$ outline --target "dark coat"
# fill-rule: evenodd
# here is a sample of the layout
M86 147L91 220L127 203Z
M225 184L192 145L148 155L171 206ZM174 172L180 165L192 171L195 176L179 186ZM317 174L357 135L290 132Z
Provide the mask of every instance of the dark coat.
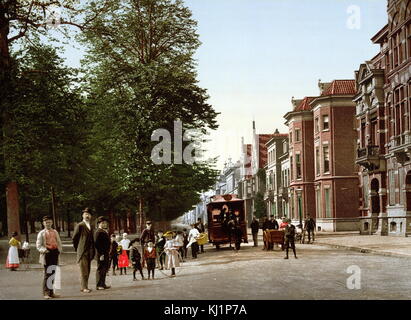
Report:
M95 233L95 246L97 253L97 259L99 260L100 256L104 255L104 258L107 259L109 258L111 243L109 235L105 230L98 228L96 232Z
M269 229L270 222L268 221L270 220L267 220L263 222L262 230L265 231L267 229Z
M268 227L268 229L274 230L278 230L279 228L278 222L274 219L273 221L269 220L267 225Z
M250 226L252 230L252 232L253 234L258 233L259 229L259 222L256 220L252 222Z
M119 244L115 241L114 240L111 244L110 249L110 254L109 252L110 257L113 257L118 255L117 249L118 245Z
M307 230L314 230L316 226L316 224L313 218L309 218L304 221L304 228Z
M94 229L92 225L90 231L84 221L76 225L73 235L72 239L74 248L77 253L77 261L81 261L80 260L84 254L84 253L89 252L89 259L91 260L95 257L94 234Z
M141 244L143 245L151 241L154 243L155 243L155 234L153 229L144 229L141 235Z

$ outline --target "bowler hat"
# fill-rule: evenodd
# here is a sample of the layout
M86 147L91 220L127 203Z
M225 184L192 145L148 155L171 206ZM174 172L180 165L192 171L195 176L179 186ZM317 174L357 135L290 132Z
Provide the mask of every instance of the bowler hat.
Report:
M87 207L81 212L86 213L87 213L91 214L91 210Z
M104 221L108 222L109 221L106 217L102 216L100 216L99 218L98 216L97 223L100 223Z

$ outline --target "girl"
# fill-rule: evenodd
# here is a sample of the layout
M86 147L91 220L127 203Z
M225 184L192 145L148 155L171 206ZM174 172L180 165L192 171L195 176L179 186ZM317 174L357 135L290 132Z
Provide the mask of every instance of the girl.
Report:
M6 268L9 268L11 272L12 271L16 271L16 270L19 266L20 260L19 262L18 250L21 245L21 242L16 239L16 238L18 234L17 232L13 232L11 238L9 242L10 247L9 249L7 258L6 263Z
M149 241L147 245L147 248L144 249L144 262L146 262L147 266L148 274L148 278L150 281L150 273L152 274L152 278L154 281L154 273L156 265L156 251L154 247L154 245L152 241Z
M167 237L167 241L165 245L164 250L167 256L167 260L166 264L168 269L172 268L171 269L171 277L175 277L176 276L175 272L175 268L180 266L179 256L178 253L178 249L179 245L178 240L173 240L172 235L173 234L169 234Z

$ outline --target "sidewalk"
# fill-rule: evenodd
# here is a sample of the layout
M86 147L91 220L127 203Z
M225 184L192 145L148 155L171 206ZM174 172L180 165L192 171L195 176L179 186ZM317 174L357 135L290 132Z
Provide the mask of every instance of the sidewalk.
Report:
M405 257L411 258L411 237L397 237L373 235L360 235L357 231L351 232L317 232L315 235L315 240L314 244L324 246L333 247L331 248L350 250L365 253L369 253L386 256ZM251 229L248 227L248 239L252 241ZM259 241L262 241L262 232L260 229L259 234Z

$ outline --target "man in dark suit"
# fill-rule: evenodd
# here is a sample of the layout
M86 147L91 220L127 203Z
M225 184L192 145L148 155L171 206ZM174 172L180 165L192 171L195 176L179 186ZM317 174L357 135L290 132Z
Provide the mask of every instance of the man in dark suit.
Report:
M96 275L96 284L97 290L102 290L110 288L110 286L107 286L105 282L107 273L109 268L110 254L109 256L111 244L110 238L108 232L108 219L102 216L100 216L97 221L98 228L95 234L95 242L97 266Z
M73 235L73 245L75 250L77 254L77 263L79 264L81 277L81 292L88 293L92 291L88 287L88 281L90 273L91 266L91 262L95 255L94 236L94 228L90 225L92 214L91 216L91 211L87 208L85 208L82 213L83 221L76 225Z

